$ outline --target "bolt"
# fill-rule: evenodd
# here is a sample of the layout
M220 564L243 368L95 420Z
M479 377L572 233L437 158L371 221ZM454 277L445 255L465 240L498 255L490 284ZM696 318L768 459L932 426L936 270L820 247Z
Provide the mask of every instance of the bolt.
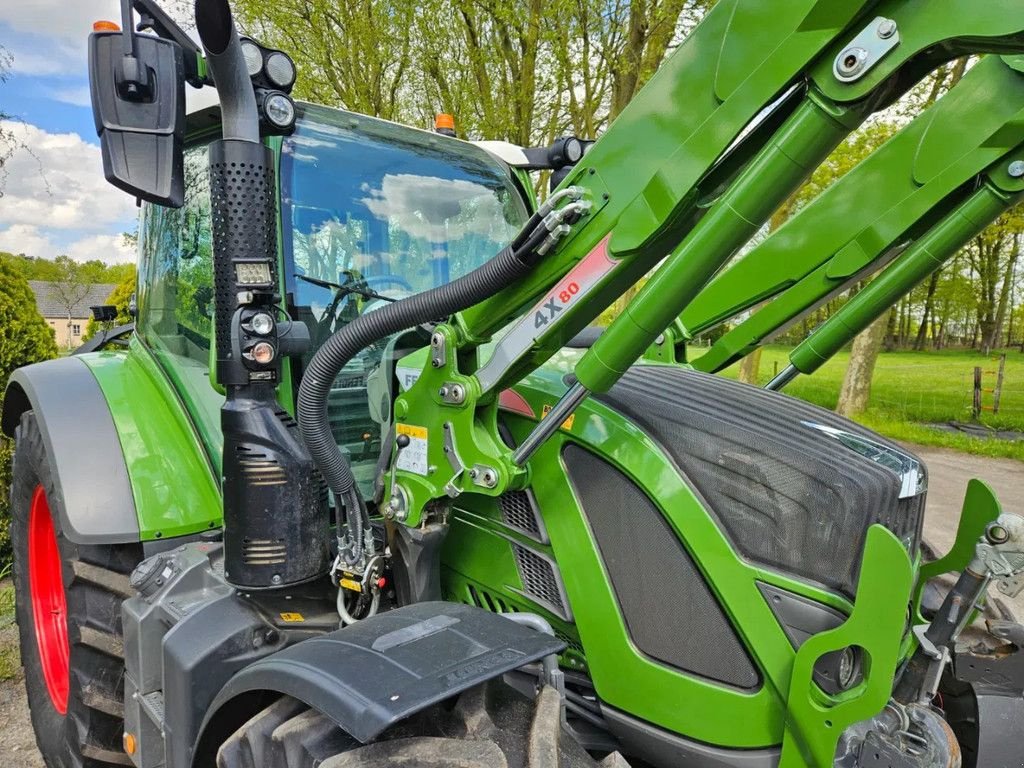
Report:
M664 334L661 334L656 338L655 343L660 346L660 345L664 344L665 338Z
M883 19L879 24L876 31L879 38L884 39L889 39L897 32L897 25L895 21L891 19Z
M450 393L452 402L457 403L462 403L465 398L464 388L460 385L456 384L452 386Z
M992 544L1002 544L1009 540L1010 536L1009 531L1003 526L993 522L986 531L986 536Z
M446 386L442 386L439 390L438 393L441 398L444 398L448 396L448 389Z
M439 333L434 333L431 338L431 346L436 347L440 347L443 342L443 336Z
M852 47L843 51L839 56L836 62L836 67L838 74L848 78L860 72L863 68L868 56L867 50L861 47Z
M496 485L497 479L494 473L490 470L485 470L482 477L482 481L485 487L492 488Z
M431 360L431 364L433 368L440 368L442 364L442 361L436 358L435 358Z
M471 479L476 479L479 474L478 470L475 468L473 468L469 470L469 475Z
M1020 160L1017 160L1010 163L1007 170L1009 175L1013 178L1019 178L1024 177L1024 161Z
M280 575L276 574L274 574L271 580L273 584L280 584L282 579Z

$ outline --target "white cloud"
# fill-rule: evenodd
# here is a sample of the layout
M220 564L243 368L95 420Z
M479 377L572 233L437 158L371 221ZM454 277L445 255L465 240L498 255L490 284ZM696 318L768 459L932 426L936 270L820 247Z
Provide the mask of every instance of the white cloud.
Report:
M91 100L89 88L84 86L73 87L53 88L48 92L51 98L57 101L77 106L87 107L91 106Z
M4 193L0 200L0 250L50 258L60 254L67 254L78 260L98 259L111 263L132 260L133 254L121 245L121 233L131 228L136 215L135 200L106 182L103 176L100 150L74 133L50 133L34 125L0 120L0 131L10 133L19 146L4 164L0 178Z
M134 202L130 196L116 189L104 180L100 148L88 143L75 133L50 133L33 125L0 120L0 130L10 132L18 143L27 148L17 149L4 166L4 194L0 201L0 226L22 224L60 229L76 229L91 233L100 233L133 218Z
M16 34L4 42L14 56L12 71L34 75L84 74L86 65L86 51L88 36L95 20L110 20L120 23L119 0L1 0L0 5L0 22ZM191 3L165 2L161 6L174 17L182 19Z
M0 229L0 251L39 257L52 258L58 255L65 254L80 262L96 259L106 263L121 263L134 261L135 253L133 249L125 245L120 234L104 234L84 236L65 246L60 246L47 234L41 231L39 227L25 224L16 224L4 229Z

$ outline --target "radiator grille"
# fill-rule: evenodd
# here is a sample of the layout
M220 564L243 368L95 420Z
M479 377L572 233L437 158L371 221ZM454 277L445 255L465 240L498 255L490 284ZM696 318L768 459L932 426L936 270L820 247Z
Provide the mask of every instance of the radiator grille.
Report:
M548 538L532 495L529 491L521 490L517 491L510 491L500 496L498 500L503 522L509 527L519 531L542 543L548 543Z
M568 608L560 578L553 563L540 554L517 543L511 543L523 587L523 593L544 607L566 620L570 620Z

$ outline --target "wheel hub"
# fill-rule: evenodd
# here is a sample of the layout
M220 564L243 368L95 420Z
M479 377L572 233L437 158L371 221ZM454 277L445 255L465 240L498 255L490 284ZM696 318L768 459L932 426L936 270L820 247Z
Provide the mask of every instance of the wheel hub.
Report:
M45 684L54 707L61 714L66 714L69 688L69 647L67 629L66 599L62 577L61 560L50 508L43 488L40 484L34 491L30 507L28 541L28 560L31 604L38 652Z

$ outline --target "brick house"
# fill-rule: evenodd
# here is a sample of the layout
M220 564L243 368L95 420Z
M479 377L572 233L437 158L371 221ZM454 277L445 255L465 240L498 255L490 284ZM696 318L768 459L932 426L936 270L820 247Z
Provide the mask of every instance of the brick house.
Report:
M63 295L59 286L53 282L30 280L29 284L35 296L37 309L53 330L58 348L71 349L80 345L88 322L92 315L90 307L96 305L103 305L116 286L104 283L80 286L72 292Z

